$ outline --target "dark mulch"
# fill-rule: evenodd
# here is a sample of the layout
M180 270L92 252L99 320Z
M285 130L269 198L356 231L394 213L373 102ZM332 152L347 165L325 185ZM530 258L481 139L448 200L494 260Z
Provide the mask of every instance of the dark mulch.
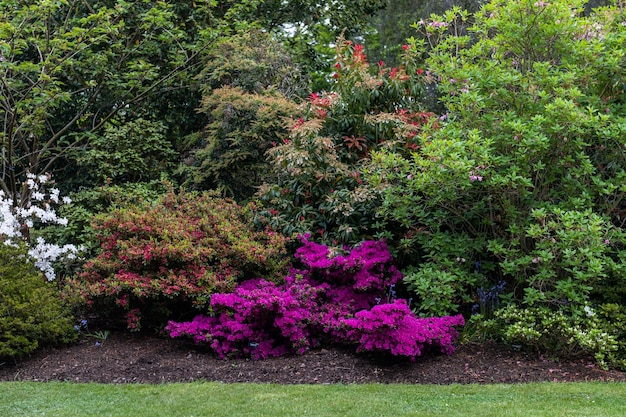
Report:
M115 383L156 383L198 381L245 382L291 384L344 383L427 383L431 384L472 383L517 383L541 381L626 381L626 372L599 370L589 358L563 362L550 361L535 354L518 352L493 344L460 346L452 356L428 354L419 358L414 362L392 360L365 354L358 354L339 348L313 350L301 356L289 356L259 361L243 359L221 360L189 343L178 340L170 340L142 334L113 333L102 346L95 346L93 339L84 340L71 346L41 349L18 363L0 364L0 380L59 381Z

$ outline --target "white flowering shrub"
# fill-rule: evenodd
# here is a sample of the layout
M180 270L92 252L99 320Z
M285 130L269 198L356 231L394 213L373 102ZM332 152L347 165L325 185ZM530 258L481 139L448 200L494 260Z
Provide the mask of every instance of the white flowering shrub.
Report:
M0 239L5 245L16 246L19 241L26 241L28 248L28 253L37 268L42 271L49 281L55 280L56 276L53 266L54 262L62 260L70 260L75 259L81 249L71 244L59 245L47 242L41 236L31 242L31 230L35 230L39 226L54 225L67 226L68 222L67 218L57 216L56 208L61 205L71 203L70 197L61 197L59 189L55 188L50 175L39 175L27 174L25 192L22 196L20 201L15 201L0 189Z

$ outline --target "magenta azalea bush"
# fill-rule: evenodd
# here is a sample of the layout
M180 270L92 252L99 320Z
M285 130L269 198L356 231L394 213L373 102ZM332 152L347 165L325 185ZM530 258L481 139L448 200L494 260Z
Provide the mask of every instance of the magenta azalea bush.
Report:
M281 284L261 279L249 280L237 285L231 293L213 295L210 304L213 315L199 315L189 322L169 322L166 328L171 337L192 337L196 343L208 344L221 358L244 355L259 359L294 353L302 354L312 347L327 343L356 345L358 351L377 351L414 359L428 347L435 347L450 355L454 350L453 344L459 335L453 327L465 324L462 316L435 318L418 318L413 314L405 300L396 300L393 288L403 275L391 264L393 260L384 241L367 241L350 250L346 248L340 253L333 253L331 249L302 237L302 245L294 254L302 266L294 268Z
M405 356L413 359L421 354L427 346L439 347L442 353L450 354L454 352L453 342L459 337L454 327L464 325L463 315L440 317L442 318L418 318L411 311L406 301L400 299L393 302L374 306L371 310L364 310L357 312L353 318L343 320L345 324L349 329L348 334L349 340L358 342L357 351L379 351L388 352L395 356Z

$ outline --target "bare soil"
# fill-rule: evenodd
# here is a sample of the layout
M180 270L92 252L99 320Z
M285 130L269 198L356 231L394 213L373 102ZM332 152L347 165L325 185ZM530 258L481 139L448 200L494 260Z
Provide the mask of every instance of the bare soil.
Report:
M190 342L168 339L146 334L132 334L120 332L111 334L104 344L96 346L94 338L87 338L69 346L43 348L18 362L0 364L0 381L57 381L119 383L160 383L202 381L273 383L281 384L380 383L404 383L417 384L522 383L540 381L626 381L626 372L600 370L589 357L558 363L534 353L516 351L492 343L461 345L452 356L433 353L424 354L414 362L369 354L358 354L341 347L313 350L301 356L289 356L259 361L244 359L222 360Z

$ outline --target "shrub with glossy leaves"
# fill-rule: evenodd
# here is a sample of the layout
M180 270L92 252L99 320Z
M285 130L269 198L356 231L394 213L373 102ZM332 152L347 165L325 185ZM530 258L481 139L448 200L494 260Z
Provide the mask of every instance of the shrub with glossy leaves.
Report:
M372 238L378 227L375 213L380 201L379 189L370 186L364 178L363 166L372 151L387 147L407 151L416 146L416 135L427 125L437 123L436 117L422 107L423 86L428 77L419 66L417 57L407 49L402 57L402 66L387 69L383 63L372 69L367 61L363 45L340 38L337 42L334 81L331 92L313 92L303 106L303 117L292 121L289 139L270 149L268 153L276 180L265 184L259 191L260 200L265 206L257 218L261 223L268 224L287 235L309 232L317 239L330 244L334 242L353 244Z
M149 319L156 324L173 314L181 314L193 308L207 307L211 295L216 292L231 291L238 281L257 276L273 280L281 280L288 264L283 237L271 231L259 232L253 231L246 219L246 209L229 200L217 198L211 194L177 193L170 191L156 203L123 208L98 217L95 226L100 235L101 253L87 262L76 278L69 281L68 294L93 307L114 307L132 313L133 320L129 321L129 328L137 330L142 311L150 311Z
M494 0L472 17L458 8L415 24L430 43L426 63L447 113L437 128L428 125L416 138L417 148L408 155L389 149L374 153L367 170L366 181L381 190L380 223L403 227L400 243L414 252L415 267L407 284L415 288L434 288L440 280L436 270L454 278L454 290L447 298L452 309L457 308L481 285L492 285L504 279L515 292L510 299L527 307L544 306L573 314L586 303L603 302L608 294L615 303L615 290L624 285L624 201L626 170L624 105L626 101L623 60L626 41L626 17L619 7L600 9L586 17L582 13L583 1L553 1L547 2ZM487 283L479 283L477 271L486 277ZM413 46L426 52L427 48L416 41Z

